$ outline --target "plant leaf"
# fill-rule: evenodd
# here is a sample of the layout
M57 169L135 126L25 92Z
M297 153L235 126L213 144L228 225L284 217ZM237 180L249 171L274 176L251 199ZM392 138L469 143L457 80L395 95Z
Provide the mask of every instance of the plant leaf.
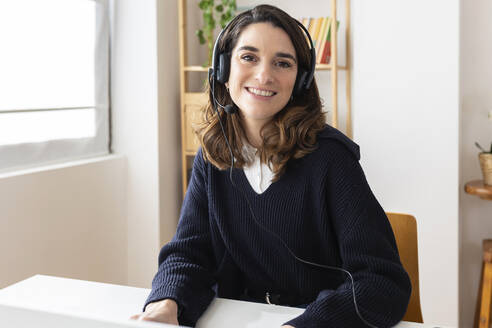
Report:
M197 30L196 33L199 39L200 44L204 44L205 43L205 39L203 34L203 30Z
M201 0L198 5L201 10L202 10L206 9L208 5L208 1L204 0Z
M205 12L207 13L204 13L203 17L205 25L211 25L212 20L212 16L211 13Z

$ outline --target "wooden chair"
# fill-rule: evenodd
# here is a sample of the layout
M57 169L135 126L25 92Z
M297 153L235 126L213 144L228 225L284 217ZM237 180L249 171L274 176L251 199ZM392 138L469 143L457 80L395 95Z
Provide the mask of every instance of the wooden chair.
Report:
M395 237L401 261L403 266L409 275L412 286L412 291L407 311L402 320L420 323L423 323L420 301L419 286L418 255L417 225L416 220L412 215L388 212L386 214L392 227Z

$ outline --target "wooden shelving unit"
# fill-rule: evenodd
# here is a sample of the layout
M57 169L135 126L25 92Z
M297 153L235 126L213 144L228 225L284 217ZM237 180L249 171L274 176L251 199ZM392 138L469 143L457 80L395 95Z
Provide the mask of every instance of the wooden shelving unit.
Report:
M199 146L199 142L194 135L191 126L191 122L195 121L201 109L207 102L208 97L205 93L188 92L186 86L188 85L187 72L199 72L203 73L208 72L208 68L197 65L188 65L186 58L187 50L187 42L186 33L187 25L186 0L178 0L178 8L180 63L180 99L182 154L182 176L183 196L187 188L188 180L193 158ZM346 65L342 66L338 65L338 52L337 41L338 33L332 33L331 42L332 55L330 60L330 64L320 64L316 65L316 70L325 71L331 71L331 98L332 116L331 125L338 129L338 71L346 71L346 103L347 107L346 130L347 135L352 139L351 94L349 58L350 50L350 0L345 0L345 21ZM337 18L336 14L337 4L337 0L331 0L332 31L336 30L336 24ZM320 90L324 87L318 84Z

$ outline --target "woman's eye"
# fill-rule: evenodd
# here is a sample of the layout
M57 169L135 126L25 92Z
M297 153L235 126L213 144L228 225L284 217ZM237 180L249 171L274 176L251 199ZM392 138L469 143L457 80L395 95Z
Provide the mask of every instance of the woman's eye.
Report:
M255 59L253 56L249 55L245 55L241 57L242 60L249 61L254 61Z
M281 61L277 63L277 66L284 68L288 68L292 66L289 62Z

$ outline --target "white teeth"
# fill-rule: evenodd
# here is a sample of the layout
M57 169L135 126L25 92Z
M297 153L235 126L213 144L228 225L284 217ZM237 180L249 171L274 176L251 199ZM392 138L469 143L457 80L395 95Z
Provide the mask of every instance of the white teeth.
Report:
M251 93L262 96L272 96L276 93L271 91L266 91L253 88L247 88Z

